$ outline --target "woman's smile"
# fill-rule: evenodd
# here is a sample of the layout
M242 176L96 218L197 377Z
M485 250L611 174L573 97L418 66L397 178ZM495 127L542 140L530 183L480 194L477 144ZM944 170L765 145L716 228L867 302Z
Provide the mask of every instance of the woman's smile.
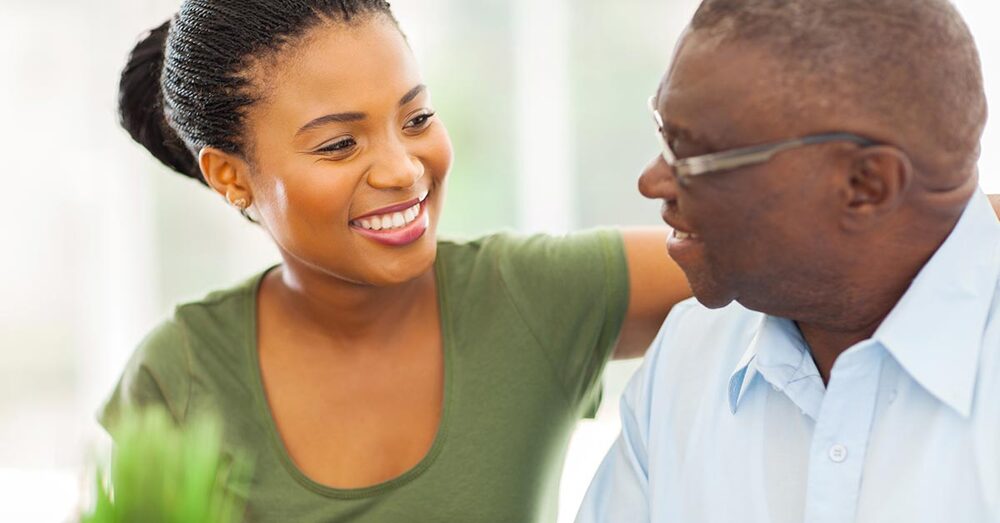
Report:
M363 215L350 221L351 229L365 237L382 244L392 246L403 246L414 242L423 236L429 227L429 216L426 210L428 193L425 192L421 197L402 203L382 208Z

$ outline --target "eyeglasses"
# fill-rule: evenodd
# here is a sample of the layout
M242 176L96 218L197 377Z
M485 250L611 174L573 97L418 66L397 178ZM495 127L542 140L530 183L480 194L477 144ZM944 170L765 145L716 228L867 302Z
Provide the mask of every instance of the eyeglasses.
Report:
M655 95L648 100L649 108L657 126L657 134L662 145L662 158L674 171L676 176L681 179L722 171L766 163L780 152L805 146L840 141L851 142L863 147L882 145L878 142L855 134L841 132L817 134L766 144L739 148L687 158L678 159L670 147L665 135L663 119L655 107Z

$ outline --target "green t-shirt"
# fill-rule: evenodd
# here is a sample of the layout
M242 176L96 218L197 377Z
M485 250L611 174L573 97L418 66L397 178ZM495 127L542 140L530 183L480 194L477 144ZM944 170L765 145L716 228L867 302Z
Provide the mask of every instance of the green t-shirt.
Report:
M390 481L360 489L334 489L312 482L295 465L284 448L264 396L256 349L256 294L262 274L233 289L214 293L199 302L182 305L141 343L99 418L107 428L124 408L155 404L165 407L179 424L201 412L222 413L227 443L254 456L254 479L249 491L246 521L283 523L340 522L555 522L561 469L575 422L596 407L601 372L618 338L628 303L628 275L621 236L613 231L594 231L561 237L496 235L470 242L440 242L435 266L441 314L445 369L444 404L438 432L429 452L413 469Z

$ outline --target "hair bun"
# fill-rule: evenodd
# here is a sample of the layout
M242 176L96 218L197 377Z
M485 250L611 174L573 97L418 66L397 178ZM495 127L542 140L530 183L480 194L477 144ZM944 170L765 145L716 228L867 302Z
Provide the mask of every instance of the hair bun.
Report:
M166 43L171 24L170 19L143 36L130 54L120 79L118 104L120 123L135 141L142 145L161 162L173 170L204 183L198 162L177 134L169 125L164 114L160 81L164 63Z

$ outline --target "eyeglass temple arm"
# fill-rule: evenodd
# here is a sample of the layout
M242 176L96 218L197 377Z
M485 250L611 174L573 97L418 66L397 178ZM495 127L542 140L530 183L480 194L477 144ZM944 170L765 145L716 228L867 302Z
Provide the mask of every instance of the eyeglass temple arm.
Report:
M875 145L876 142L848 133L832 133L805 137L775 144L752 147L718 154L692 158L676 162L676 167L680 175L694 176L708 172L727 170L755 164L766 163L775 155L786 150L808 145L837 141L848 141L863 146Z

